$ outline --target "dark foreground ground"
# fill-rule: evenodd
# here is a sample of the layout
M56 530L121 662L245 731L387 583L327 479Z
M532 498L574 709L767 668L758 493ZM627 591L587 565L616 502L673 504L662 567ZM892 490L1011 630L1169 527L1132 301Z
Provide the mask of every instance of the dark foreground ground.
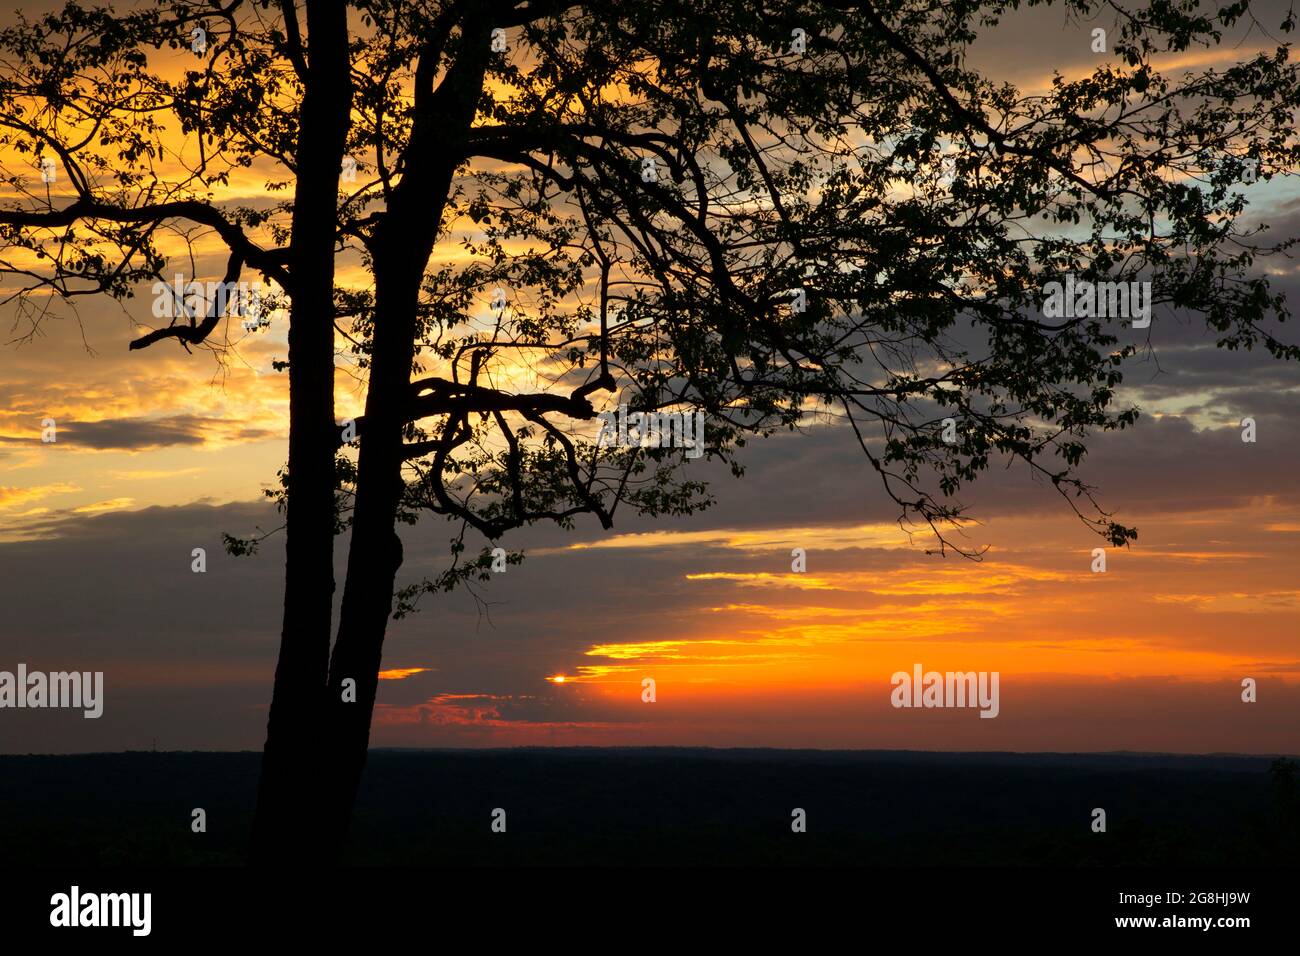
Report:
M441 866L519 864L755 864L1149 866L1293 866L1300 863L1300 805L1293 771L1260 757L1212 756L951 754L675 749L528 749L479 751L372 751L354 828L350 858L355 863ZM254 753L146 753L0 757L0 857L5 867L111 865L234 864L244 862L260 756ZM207 833L191 832L191 811L201 806L207 813ZM791 810L807 812L807 833L791 833ZM1107 833L1091 832L1092 810L1107 811ZM493 809L505 809L507 833L491 832Z

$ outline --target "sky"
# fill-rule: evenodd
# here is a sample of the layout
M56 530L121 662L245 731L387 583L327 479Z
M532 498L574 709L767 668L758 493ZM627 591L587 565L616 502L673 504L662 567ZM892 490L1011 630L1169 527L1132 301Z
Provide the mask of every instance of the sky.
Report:
M1094 440L1084 473L1119 520L1141 530L1134 547L1108 550L1106 573L1093 573L1093 549L1103 544L1024 469L994 469L961 498L980 521L965 530L982 561L927 553L925 536L908 537L850 435L828 425L749 444L741 480L702 460L689 463L690 476L710 479L717 506L693 517L621 521L611 533L581 519L573 532L536 527L504 542L527 558L479 588L487 609L463 592L425 600L420 613L390 625L371 746L660 745L1018 751L1300 752L1300 370L1258 353L1223 353L1193 320L1158 309L1122 396L1144 410L1136 429ZM220 537L279 524L261 496L286 457L287 382L270 364L286 355L284 322L243 339L225 363L167 342L136 353L125 348L149 309L146 295L126 305L86 300L28 341L16 341L17 315L0 314L0 669L104 671L104 716L87 721L79 711L0 710L0 753L261 748L279 637L284 551L276 536L254 558L224 555ZM1060 12L1032 10L978 44L969 60L1029 89L1095 67L1087 24L1062 24ZM982 720L976 710L893 708L891 676L919 664L926 670L999 672L999 716ZM452 527L433 519L404 533L404 584L445 567ZM1286 181L1254 188L1252 214L1280 236L1300 235L1300 193ZM248 204L270 201L256 168L234 178L230 193ZM340 372L338 418L360 409L359 383ZM1272 263L1276 285L1300 302L1294 263ZM41 419L58 421L58 442L40 443ZM192 548L206 548L207 573L191 572ZM1239 422L1254 417L1258 440L1243 443ZM1242 679L1257 681L1257 702L1241 701ZM791 572L792 549L805 549L807 571ZM219 274L215 245L199 263ZM655 701L642 701L645 678L655 681ZM335 554L341 581L345 539Z

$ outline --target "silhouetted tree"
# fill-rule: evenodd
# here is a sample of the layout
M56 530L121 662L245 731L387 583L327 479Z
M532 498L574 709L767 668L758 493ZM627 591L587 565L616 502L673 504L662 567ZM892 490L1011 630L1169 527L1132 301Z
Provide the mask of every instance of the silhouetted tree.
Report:
M963 53L979 32L1019 10L1019 2L798 0L769 4L667 0L371 0L145 1L125 12L75 3L0 32L0 153L13 195L0 210L5 276L20 283L34 331L52 297L127 296L166 275L165 238L213 232L227 249L226 282L250 272L280 285L289 298L290 454L277 496L286 513L287 558L284 618L255 831L260 859L331 858L341 849L366 753L386 623L426 594L487 575L490 552L469 553L467 532L493 543L522 525L592 515L608 529L620 504L649 515L688 513L710 501L679 448L600 446L594 417L622 397L633 412L702 410L709 456L732 464L745 439L827 416L840 422L905 520L933 529L940 551L964 512L954 495L995 460L1011 458L1053 484L1086 523L1115 546L1136 536L1099 507L1078 473L1088 435L1132 425L1138 412L1114 399L1142 333L1116 318L1045 315L1039 304L1048 281L1151 281L1157 305L1203 316L1220 345L1297 357L1265 327L1287 310L1253 266L1269 250L1237 222L1246 205L1238 182L1293 169L1297 74L1286 44L1221 68L1162 64L1196 46L1215 46L1249 15L1246 2L1215 8L1160 2L1132 9L1086 0L1059 3L1071 19L1113 14L1112 38L1094 73L1031 95L968 70ZM451 568L440 577L397 588L403 553L397 526L428 510L455 523ZM231 349L231 326L215 303L205 315L181 316L131 343ZM264 209L220 201L220 190L237 168L265 169L291 197ZM366 378L365 414L352 424L334 420L334 373L345 362ZM337 635L331 651L332 538L351 531ZM61 172L55 189L30 188L31 165L49 157ZM343 260L364 267L365 283L335 281ZM182 137L194 146L183 165L173 155ZM357 703L341 701L346 679L356 680Z

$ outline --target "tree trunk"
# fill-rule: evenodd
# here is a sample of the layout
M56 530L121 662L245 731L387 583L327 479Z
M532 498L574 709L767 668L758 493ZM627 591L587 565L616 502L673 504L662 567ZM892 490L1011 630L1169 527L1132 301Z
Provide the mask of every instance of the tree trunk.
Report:
M406 172L372 240L375 286L375 318L364 427L360 439L355 506L338 634L330 661L327 728L330 748L328 796L329 830L336 853L342 853L366 760L386 627L391 611L396 574L404 557L396 529L396 514L403 490L403 430L407 420L419 301L424 274L437 239L453 176L481 95L489 49L490 23L479 15L462 24L463 32L479 39L468 43L435 92L431 76L435 64L421 60L416 72L416 113L408 148ZM342 683L355 680L356 702L344 701Z
M376 257L376 320L365 414L366 427L361 435L351 538L338 633L330 663L325 728L331 753L326 791L327 833L333 854L342 854L359 783L365 764L387 623L391 613L395 578L403 559L401 541L396 532L396 515L403 489L402 462L403 413L408 400L420 280L434 239L421 244L416 235L399 233L399 242ZM343 681L355 680L355 698L345 700Z
M289 340L290 422L286 526L286 568L283 624L253 829L253 860L260 863L305 863L321 858L323 749L320 745L332 618L336 428L334 420L334 316L333 293L337 190L350 115L351 87L348 66L346 11L344 4L312 0L306 7L311 66L299 117L298 162L290 252L291 310Z

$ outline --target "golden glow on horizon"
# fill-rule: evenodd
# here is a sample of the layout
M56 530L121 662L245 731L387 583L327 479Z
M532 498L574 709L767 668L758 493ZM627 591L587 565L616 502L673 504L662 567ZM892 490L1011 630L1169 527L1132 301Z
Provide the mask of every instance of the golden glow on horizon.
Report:
M378 678L381 680L402 680L417 674L429 672L430 668L420 667L413 667L411 668L402 668L385 670L379 671Z
M1062 516L998 520L1002 541L980 562L939 562L911 552L888 552L886 565L816 574L775 571L685 571L681 579L704 590L692 613L628 616L627 638L591 644L566 679L608 700L629 701L630 687L652 675L681 699L726 692L741 695L789 694L814 688L870 687L917 660L937 670L996 669L1034 683L1063 679L1197 681L1262 671L1286 680L1300 680L1300 657L1291 638L1300 599L1277 549L1289 547L1281 535L1270 548L1246 532L1267 512L1277 528L1290 528L1294 519L1276 512L1276 502L1259 500L1249 508L1154 518L1141 548L1111 551L1111 570L1104 575L1089 572L1090 548L1069 547L1079 530ZM697 552L699 543L734 540L730 532L686 533L666 531L654 535L657 547ZM1234 615L1245 615L1267 631L1267 656L1232 639ZM845 528L804 529L800 538L811 556L836 549L843 542ZM764 590L764 603L736 599L754 588ZM756 556L742 549L733 561L752 564ZM1204 547L1185 546L1192 534ZM1242 549L1247 540L1259 550Z

